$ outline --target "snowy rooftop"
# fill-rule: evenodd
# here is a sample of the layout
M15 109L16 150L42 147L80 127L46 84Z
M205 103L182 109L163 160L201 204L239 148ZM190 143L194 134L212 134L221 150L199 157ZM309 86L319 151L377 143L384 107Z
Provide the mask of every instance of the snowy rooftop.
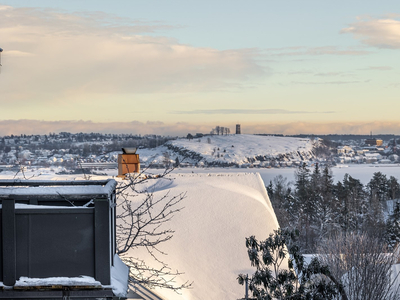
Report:
M155 290L164 299L183 299L187 300L202 299L238 299L244 296L244 287L238 284L236 279L239 273L253 273L245 245L245 238L254 235L259 239L265 239L273 230L278 228L278 223L266 191L263 181L258 173L212 173L208 174L171 174L172 181L162 179L148 188L154 189L155 197L161 197L167 193L171 196L186 192L187 197L182 202L184 209L174 216L168 226L175 231L174 237L161 247L168 255L161 257L171 268L186 273L175 279L178 284L182 284L187 280L194 283L192 289L183 290L181 296L168 290ZM151 263L152 259L148 257L145 249L134 249L129 255L145 259L147 263Z
M71 277L58 277L38 278L20 277L15 284L13 288L21 289L29 287L54 287L60 286L65 287L106 288L111 288L115 296L121 297L125 297L128 286L128 278L129 270L127 266L122 262L118 255L114 255L114 265L111 269L111 286L103 286L100 282L89 276ZM4 287L3 283L0 281L0 286Z
M115 189L116 185L116 181L111 179L110 180L92 181L66 181L44 180L0 180L0 198L7 198L11 196L53 196L57 198L61 195L77 196L81 197L88 196L96 196L102 198L108 198Z

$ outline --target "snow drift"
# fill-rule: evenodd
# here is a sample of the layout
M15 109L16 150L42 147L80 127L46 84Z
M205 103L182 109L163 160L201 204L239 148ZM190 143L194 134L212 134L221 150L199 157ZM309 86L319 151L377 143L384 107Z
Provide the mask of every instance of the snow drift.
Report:
M168 290L155 290L164 299L202 300L207 299L238 299L244 296L244 287L238 284L236 279L239 273L254 273L247 255L247 250L245 246L245 238L254 235L259 239L264 239L278 227L278 223L261 178L258 173L226 174L215 174L173 174L173 184L164 184L165 179L160 179L159 184L153 185L155 197L161 197L168 192L170 196L185 192L187 196L182 202L183 210L175 215L167 226L175 231L174 237L160 248L169 254L160 258L173 269L186 273L175 280L178 284L187 281L193 281L193 289L182 290L182 296ZM146 258L147 254L145 249L138 249L128 254L137 257ZM145 263L150 263L150 257Z

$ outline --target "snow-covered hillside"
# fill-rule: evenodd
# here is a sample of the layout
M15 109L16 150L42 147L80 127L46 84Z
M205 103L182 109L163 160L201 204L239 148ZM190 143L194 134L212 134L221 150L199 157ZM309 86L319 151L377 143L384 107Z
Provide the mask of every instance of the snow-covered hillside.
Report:
M211 136L207 136L190 140L186 139L179 139L168 142L165 146L175 153L173 154L178 154L182 157L187 156L191 158L199 160L200 164L225 166L230 165L234 165L259 164L263 166L269 166L277 161L288 164L298 161L308 160L314 158L313 149L313 143L310 139L300 138L270 136L248 135L228 135L224 136L216 135Z
M266 167L270 166L275 167L281 167L297 165L301 162L315 159L314 147L321 146L318 139L313 140L306 138L299 138L272 136L250 135L210 135L199 138L190 139L182 138L171 140L160 146L153 148L140 148L136 151L139 154L142 167L153 167L158 168L176 164L179 162L181 167L196 166L212 166L224 167L231 166L238 167L255 166ZM115 162L120 151L114 151L94 157L95 161L104 162ZM89 158L86 162L92 162Z

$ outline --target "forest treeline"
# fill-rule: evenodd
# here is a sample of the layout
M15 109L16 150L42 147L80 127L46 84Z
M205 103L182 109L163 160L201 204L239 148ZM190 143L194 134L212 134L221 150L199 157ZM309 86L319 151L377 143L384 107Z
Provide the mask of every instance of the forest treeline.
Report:
M304 164L295 171L295 182L290 182L282 176L275 177L267 187L268 193L273 206L281 228L298 229L301 233L299 243L305 253L315 253L320 241L332 238L341 234L364 234L374 238L379 238L392 250L400 240L400 186L397 178L392 176L388 177L380 172L374 173L369 183L365 185L359 180L345 173L343 180L334 183L332 172L329 166L320 167L317 163L311 169Z

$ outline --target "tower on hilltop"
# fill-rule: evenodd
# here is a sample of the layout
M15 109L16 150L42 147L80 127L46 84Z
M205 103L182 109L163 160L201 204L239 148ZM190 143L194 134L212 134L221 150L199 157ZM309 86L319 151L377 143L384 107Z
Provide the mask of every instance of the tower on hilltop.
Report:
M236 134L241 134L241 125L240 124L236 124Z

